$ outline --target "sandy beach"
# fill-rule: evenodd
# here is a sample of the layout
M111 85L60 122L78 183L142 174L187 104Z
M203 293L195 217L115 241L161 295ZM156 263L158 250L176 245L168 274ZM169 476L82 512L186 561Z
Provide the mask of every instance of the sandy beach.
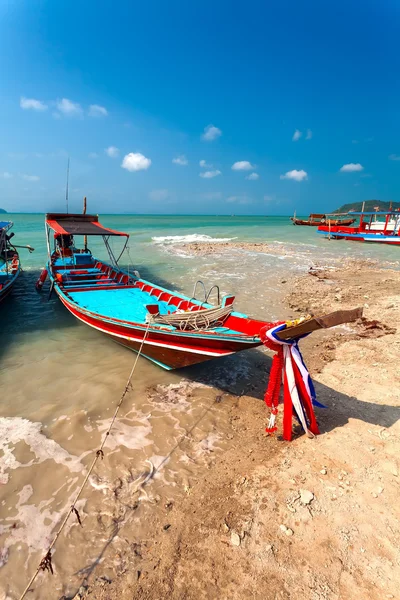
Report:
M355 594L364 600L399 597L399 461L400 373L398 363L400 336L396 326L400 313L399 272L368 261L344 260L341 266L319 269L282 281L286 291L283 308L287 316L311 313L321 314L339 308L364 307L364 319L355 324L315 333L302 342L303 354L315 383L318 398L327 408L317 410L322 435L311 440L299 433L291 443L264 434L268 411L262 401L271 359L266 352L256 350L250 378L244 383L239 381L228 391L215 390L211 395L209 411L223 411L227 424L222 452L209 447L205 463L195 468L189 482L177 476L178 485L173 497L162 486L145 517L152 522L144 535L135 537L136 520L124 524L118 532L119 548L116 554L110 544L102 567L97 568L93 579L83 580L77 598L112 599L206 598L237 599L250 598L351 600ZM221 253L226 250L222 246L207 248L202 244L201 252ZM196 423L181 443L187 444L196 437ZM197 252L191 244L185 251ZM147 501L142 493L137 502Z

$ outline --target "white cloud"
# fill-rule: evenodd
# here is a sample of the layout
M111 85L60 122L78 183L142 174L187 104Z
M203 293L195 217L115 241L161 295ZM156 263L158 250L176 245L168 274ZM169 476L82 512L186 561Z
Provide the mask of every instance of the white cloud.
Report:
M155 189L157 190L152 190L148 195L151 200L154 201L161 201L165 200L169 197L169 193L167 189Z
M254 172L246 176L246 179L249 180L255 180L259 179L259 174Z
M204 159L202 160L200 160L199 164L201 168L212 168L212 164L207 163Z
M248 161L237 161L239 162L235 162L232 166L231 169L237 171L246 170L244 171L251 170L255 170L253 169L257 168Z
M32 182L36 182L40 180L40 177L36 175L31 175L23 174L22 177L25 180Z
M292 140L293 141L298 141L302 136L302 132L300 130L296 129L293 135Z
M0 176L1 178L6 179L10 179L14 176L12 174L6 171L5 171L0 174Z
M344 165L340 168L340 172L358 172L363 170L365 168L359 163L349 163Z
M229 203L235 203L245 205L243 204L248 204L252 203L252 199L246 196L229 196L226 201Z
M119 154L119 150L118 148L114 146L111 146L105 149L105 153L111 158L117 158Z
M108 115L108 112L106 108L102 106L95 104L89 106L89 110L88 113L90 117L104 117Z
M94 159L98 158L99 155L95 152L91 152L88 154L88 158L90 159Z
M395 154L392 154L388 156L389 160L398 161L400 161L400 156Z
M124 158L121 167L131 172L134 172L142 170L147 170L151 164L151 160L140 153L128 153Z
M307 129L306 138L304 139L308 140L312 139L313 134L311 130L309 129Z
M222 131L217 127L211 124L206 127L205 126L204 132L201 137L203 141L213 141L222 135Z
M211 170L213 171L208 171L202 172L198 175L203 178L213 178L219 175L221 175L221 171L219 170Z
M172 159L172 163L176 164L180 166L187 166L189 162L185 155L181 155L177 157Z
M304 180L307 180L308 176L306 171L302 170L295 170L297 169L286 172L284 175L281 175L280 178L282 180L288 179L286 180L292 180L300 182Z
M20 101L20 107L25 110L27 110L44 111L48 109L48 106L43 102L39 100L31 98L31 99L26 98L21 96Z
M59 112L63 115L67 117L83 117L83 111L79 103L74 103L68 99L64 98L60 100L57 100L56 105Z

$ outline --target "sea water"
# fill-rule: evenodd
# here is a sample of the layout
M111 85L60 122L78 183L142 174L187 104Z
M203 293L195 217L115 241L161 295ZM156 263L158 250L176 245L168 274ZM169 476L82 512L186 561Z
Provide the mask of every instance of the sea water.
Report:
M0 598L16 598L36 566L69 505L106 430L133 363L134 355L72 317L45 285L41 294L34 285L46 260L44 215L15 214L6 216L14 222L15 244L34 246L36 252L20 251L23 271L10 297L0 305ZM40 573L41 586L29 598L52 598L73 593L83 579L112 563L112 548L118 547L117 530L130 520L135 523L133 538L151 534L149 516L157 499L187 490L198 468L207 465L217 451L224 449L228 413L215 404L216 393L240 393L268 367L262 350L257 349L175 372L166 372L144 359L139 360L133 383L105 449L106 459L98 466L78 504L84 523L83 528L71 517L66 534L61 536L54 555L55 577ZM287 315L281 299L287 291L285 284L288 275L306 273L311 266L333 266L347 257L371 259L399 268L399 248L328 240L319 236L314 228L293 226L287 217L256 217L105 215L100 218L105 226L128 233L131 239L121 263L125 268L138 270L142 277L192 296L194 282L202 279L208 288L217 283L223 292L236 295L236 309L271 322ZM181 250L184 242L263 242L269 245L264 253L233 250L216 255L195 256ZM157 470L145 494L135 488L135 482L149 467L148 460ZM95 256L107 259L101 238L89 238L89 246ZM115 255L122 249L124 238L111 238ZM143 502L133 513L133 499Z

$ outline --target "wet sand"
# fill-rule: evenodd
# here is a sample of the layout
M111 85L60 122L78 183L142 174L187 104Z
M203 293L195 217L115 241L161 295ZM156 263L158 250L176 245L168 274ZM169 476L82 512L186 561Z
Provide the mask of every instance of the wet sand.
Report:
M265 246L255 259L248 245L222 248L218 242L215 261L195 264L196 275L223 276L227 282L240 275L240 308L261 317L265 312L277 319L364 305L367 322L314 334L302 343L304 356L316 383L318 398L328 408L317 412L323 434L313 441L300 435L290 444L264 434L267 416L263 398L271 362L269 353L257 349L175 373L165 373L145 360L106 448L106 452L78 506L83 528L72 518L53 555L54 576L41 572L28 598L158 599L163 598L264 598L353 599L355 590L364 599L396 597L400 577L397 573L399 515L397 511L400 398L398 360L400 339L396 326L400 312L399 272L365 261L324 261L324 269L303 260L301 273L263 270ZM2 479L1 572L0 597L15 600L29 578L79 484L113 412L117 380L122 388L134 356L67 319L63 335L56 339L60 354L41 354L39 343L29 344L30 352L19 365L11 347L2 360L2 381L15 399L2 418ZM44 361L50 375L32 395L13 392L15 375L33 379ZM77 336L86 349L79 366L74 361L78 347L64 342ZM54 375L62 368L68 370L61 386L54 388ZM150 472L148 460L156 471L143 488L136 483ZM168 252L186 252L195 258L195 250L174 246ZM301 489L314 494L309 504L302 502ZM8 419L19 419L17 434ZM31 398L43 397L40 409Z
M85 593L91 598L102 599L216 598L227 599L259 598L276 599L353 599L355 595L366 600L397 597L399 584L399 460L400 374L398 366L400 336L396 326L400 315L399 272L350 261L341 268L318 271L287 281L286 305L292 313L323 312L362 305L365 311L365 321L314 334L303 342L304 355L316 383L318 398L328 408L317 410L322 434L313 441L300 434L291 444L265 436L266 410L262 400L270 360L261 357L248 388L242 396L226 395L219 404L230 426L225 435L224 451L215 456L206 470L199 469L197 477L173 499L166 495L151 513L153 533L126 545L126 552L117 558L114 553L115 566L102 573L108 578L90 583Z

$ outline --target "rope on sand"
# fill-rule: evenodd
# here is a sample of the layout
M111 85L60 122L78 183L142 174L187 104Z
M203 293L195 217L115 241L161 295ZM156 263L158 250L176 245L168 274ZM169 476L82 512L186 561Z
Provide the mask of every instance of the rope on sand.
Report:
M100 446L96 451L95 455L84 480L79 489L63 521L36 570L20 597L19 600L23 600L34 582L40 571L48 570L53 574L52 556L51 552L72 513L76 515L78 522L82 526L81 520L76 505L87 482L99 458L103 459L104 455L103 449L114 424L120 408L131 385L131 380L135 371L139 358L142 352L143 346L149 331L150 323L148 325L143 338L125 387L120 399L117 405L109 427L104 436ZM153 464L152 469L143 482L137 487L141 488L153 475Z

